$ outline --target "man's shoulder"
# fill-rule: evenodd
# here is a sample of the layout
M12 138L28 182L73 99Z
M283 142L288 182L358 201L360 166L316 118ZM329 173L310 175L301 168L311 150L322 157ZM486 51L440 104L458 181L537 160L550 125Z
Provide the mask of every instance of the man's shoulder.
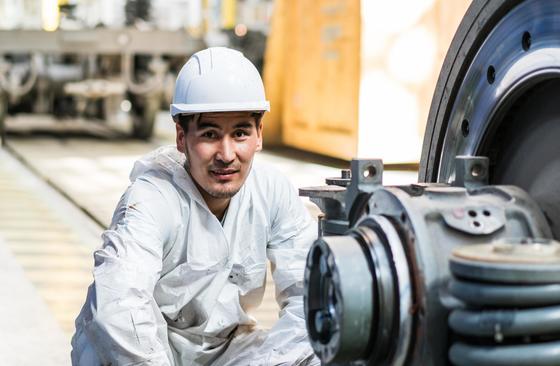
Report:
M267 164L256 162L253 164L252 173L253 183L260 188L269 189L276 187L282 188L284 187L288 188L293 186L287 177L287 176L275 168Z
M160 147L148 153L141 157L135 162L132 170L130 173L130 181L133 182L138 178L144 176L155 176L169 180L178 169L183 169L185 158L174 146L169 145Z
M132 179L128 189L129 195L144 197L146 201L161 201L161 204L171 204L178 201L181 192L174 182L173 175L168 172L156 169L147 169L141 173L137 175Z
M287 176L275 168L263 163L255 163L253 166L253 170L251 176L250 188L251 194L254 198L260 200L263 206L273 209L283 205L287 202L297 198L297 191L290 181Z
M123 196L128 201L143 202L142 207L149 209L169 204L172 200L171 198L174 193L174 188L165 177L158 176L149 172L146 172L137 177L130 183Z
M135 189L158 191L162 193L172 192L174 193L178 190L174 181L174 176L177 170L183 169L184 159L173 146L163 146L146 154L136 161L130 174L131 187L139 187Z

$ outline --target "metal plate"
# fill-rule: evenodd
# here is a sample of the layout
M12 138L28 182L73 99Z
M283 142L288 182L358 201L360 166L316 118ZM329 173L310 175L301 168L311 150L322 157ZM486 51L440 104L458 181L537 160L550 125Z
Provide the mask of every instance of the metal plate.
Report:
M478 306L507 307L516 307L539 306L554 305L560 303L560 284L531 285L530 286L495 284L465 281L454 279L449 284L450 293L455 297L471 305Z
M487 346L479 345L469 345L462 343L457 343L452 346L450 350L450 359L454 365L461 366L470 366L474 365L481 366L555 366L560 364L560 341L531 344L502 346L498 347L494 345Z
M502 263L484 262L453 257L450 260L450 269L453 274L458 277L477 281L501 283L522 284L536 284L557 283L560 278L560 265L548 265L520 264Z
M542 265L558 265L560 268L560 243L549 239L528 239L512 239L507 242L497 242L489 244L483 244L465 245L458 248L453 251L453 257L474 261L502 264L528 264L537 266ZM557 279L560 283L560 278Z
M475 310L456 310L452 312L449 318L449 325L456 333L467 336L492 338L500 342L505 338L538 335L546 335L557 334L560 330L560 305L547 307L523 309Z

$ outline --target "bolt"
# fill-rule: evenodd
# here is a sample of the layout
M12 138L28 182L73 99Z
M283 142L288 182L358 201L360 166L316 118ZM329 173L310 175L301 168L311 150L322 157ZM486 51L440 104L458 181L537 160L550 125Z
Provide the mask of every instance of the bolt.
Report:
M324 336L328 336L330 332L330 328L332 327L332 320L331 315L328 311L322 310L324 311L320 311L316 312L314 322L315 320L315 326L316 330Z

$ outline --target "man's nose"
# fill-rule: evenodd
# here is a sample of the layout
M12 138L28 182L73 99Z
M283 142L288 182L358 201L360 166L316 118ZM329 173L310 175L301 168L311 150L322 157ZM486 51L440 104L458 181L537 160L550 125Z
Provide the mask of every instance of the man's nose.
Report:
M235 160L236 153L235 152L235 142L231 139L227 137L222 139L216 158L220 161L227 165L231 163Z

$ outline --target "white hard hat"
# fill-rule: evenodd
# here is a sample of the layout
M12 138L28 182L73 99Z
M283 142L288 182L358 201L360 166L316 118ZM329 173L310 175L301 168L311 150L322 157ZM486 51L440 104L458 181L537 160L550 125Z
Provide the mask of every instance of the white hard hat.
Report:
M223 47L213 47L195 53L182 68L177 77L173 101L170 107L171 116L174 117L179 114L192 114L208 112L247 111L269 111L270 106L265 97L263 82L255 66L238 51Z

